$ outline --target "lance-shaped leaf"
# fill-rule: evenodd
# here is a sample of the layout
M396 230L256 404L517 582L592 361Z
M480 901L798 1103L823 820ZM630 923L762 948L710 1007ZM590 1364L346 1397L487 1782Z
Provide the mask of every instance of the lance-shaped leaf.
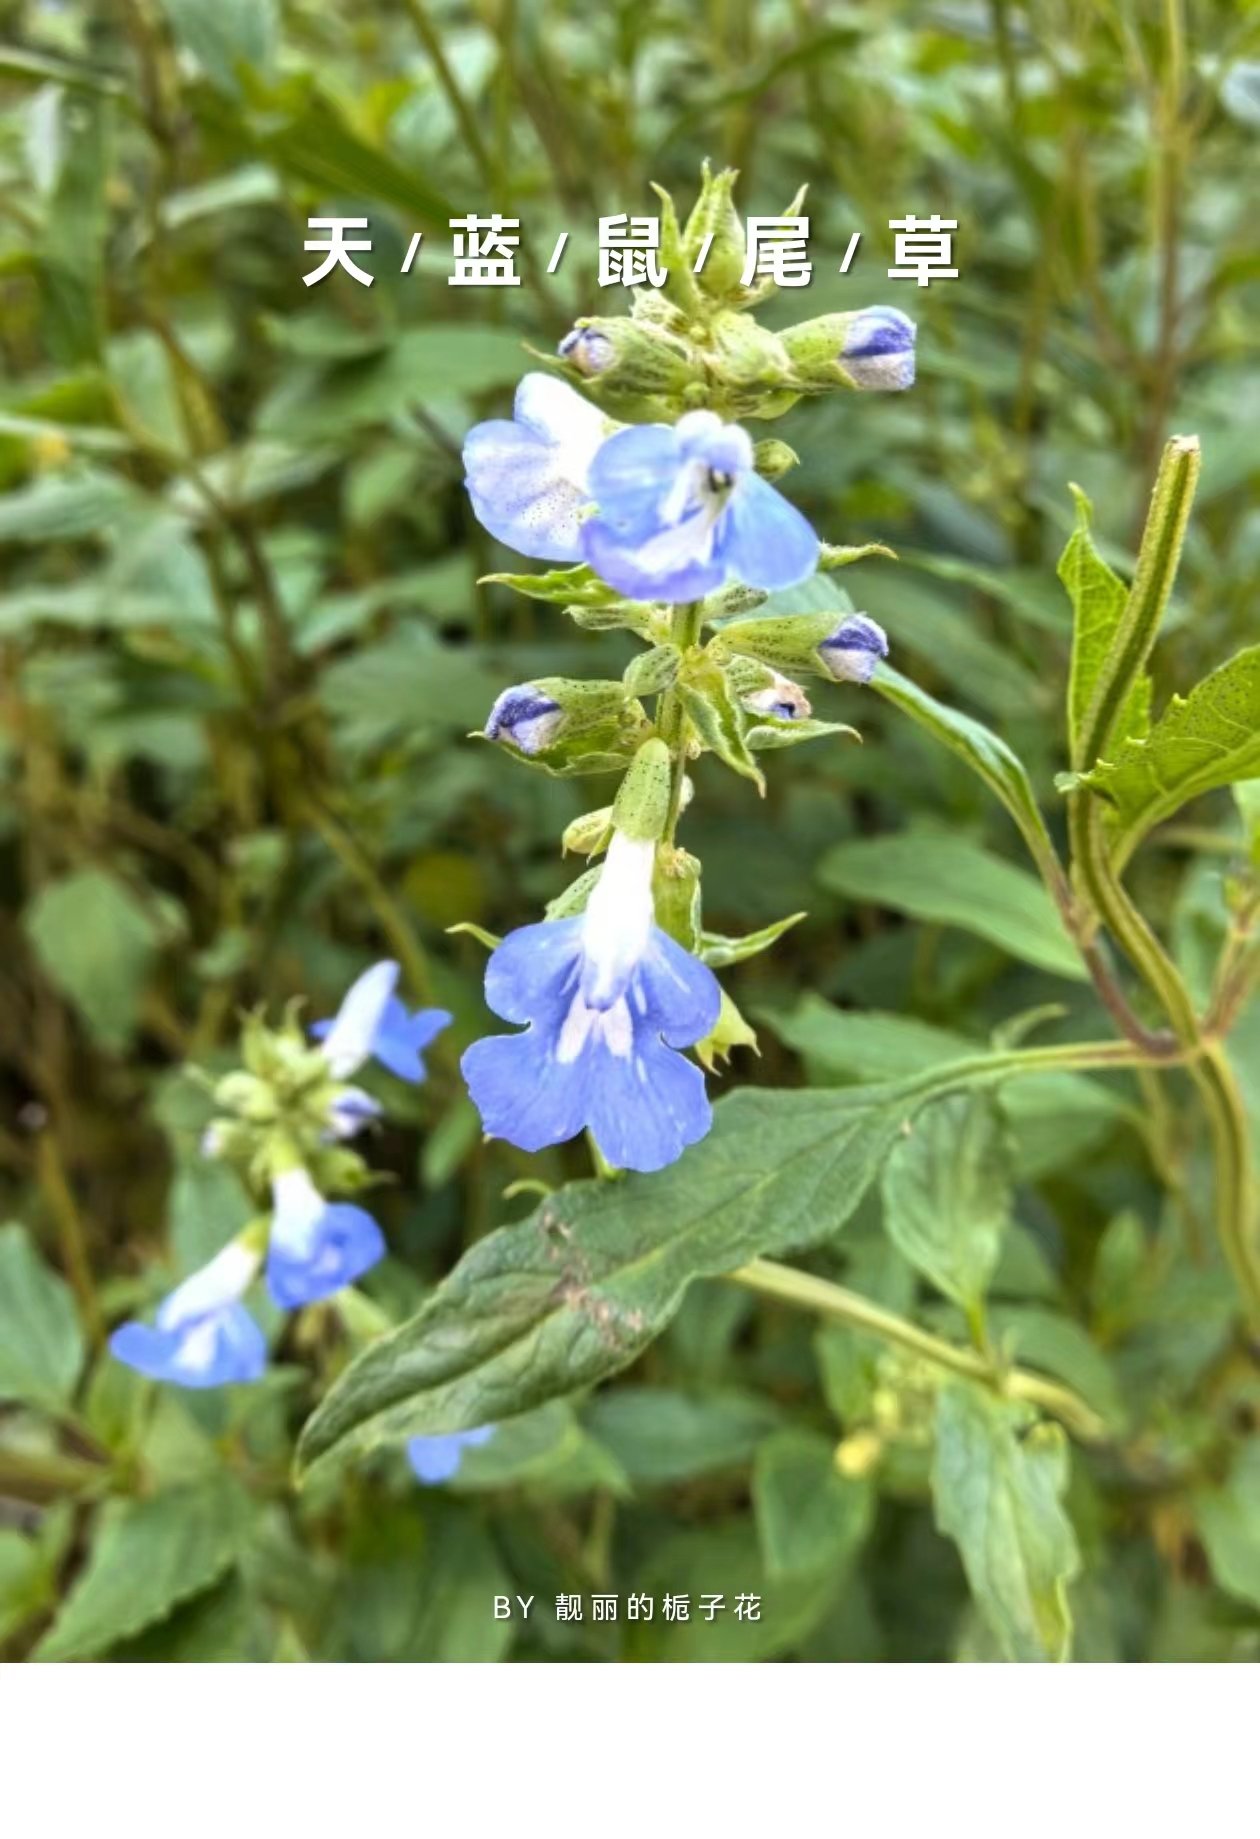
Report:
M1024 765L1008 744L982 723L942 703L883 662L878 663L870 686L973 768L1011 814L1038 865L1053 875L1059 872L1055 853Z
M932 1484L938 1525L958 1545L973 1597L1008 1658L1017 1661L1067 1660L1072 1628L1065 1587L1080 1567L1075 1535L1062 1505L1068 1470L1067 1445L1058 1425L1033 1423L1027 1407L994 1397L975 1386L951 1382L939 1394Z
M532 573L492 573L480 578L484 582L507 586L531 598L560 605L586 608L600 608L618 605L622 597L613 589L608 587L585 563L573 566Z
M929 1098L1001 1076L980 1057L890 1085L824 1092L740 1090L717 1104L712 1132L675 1165L655 1175L575 1184L547 1198L529 1219L494 1232L470 1250L416 1316L364 1352L343 1374L306 1426L298 1459L307 1467L336 1450L359 1451L414 1435L452 1431L498 1420L594 1383L630 1364L670 1321L693 1279L728 1272L751 1259L820 1243L844 1226L902 1130Z
M921 1112L908 1135L895 1146L881 1179L885 1226L899 1250L939 1289L970 1314L980 1307L998 1259L1011 1208L1011 1181L1008 1154L994 1100L988 1093L955 1093Z
M1086 495L1073 484L1072 491L1076 509L1076 526L1060 558L1057 571L1071 601L1075 620L1068 697L1068 732L1070 757L1077 770L1090 763L1081 756L1087 716L1128 597L1128 589L1097 552L1091 534L1092 506ZM1118 731L1121 737L1144 733L1149 719L1150 679L1144 672L1136 679Z
M1192 689L1187 697L1174 696L1146 738L1129 738L1110 761L1100 761L1076 782L1107 799L1111 809L1106 822L1117 869L1123 866L1147 832L1198 794L1260 776L1260 645L1243 650Z
M705 931L701 936L699 955L706 964L716 969L742 962L768 949L793 926L807 916L802 911L770 924L753 933L737 938Z

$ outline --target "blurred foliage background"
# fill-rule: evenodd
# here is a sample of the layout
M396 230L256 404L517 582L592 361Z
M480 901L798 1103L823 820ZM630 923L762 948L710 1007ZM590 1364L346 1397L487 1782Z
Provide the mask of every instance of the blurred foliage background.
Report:
M1260 22L1233 4L864 4L715 0L714 4L258 0L0 3L0 547L2 1188L0 1309L0 1634L12 1655L297 1659L992 1659L954 1548L933 1525L916 1382L870 1343L714 1282L695 1286L665 1336L618 1382L518 1419L439 1494L385 1456L296 1496L287 1483L293 1433L355 1346L411 1310L471 1242L530 1206L505 1185L588 1173L581 1143L536 1159L482 1141L454 1057L484 1027L481 946L447 926L523 924L574 875L556 840L601 788L537 777L466 741L503 685L542 673L615 675L623 643L476 581L508 561L473 520L461 486L460 439L583 312L619 309L594 286L598 216L655 210L651 179L689 203L703 158L739 166L744 211L778 212L808 180L814 283L769 311L769 323L886 300L920 320L917 388L804 405L775 427L802 458L787 487L828 541L892 543L901 558L848 569L843 584L888 630L898 668L1008 737L1054 811L1071 612L1054 574L1077 480L1094 498L1101 547L1126 572L1165 435L1198 432L1205 472L1157 675L1157 702L1253 637L1260 547L1257 194ZM1202 1126L1181 1091L1123 1077L1010 1104L1020 1190L991 1309L1014 1348L1128 1422L1121 1446L1074 1464L1070 1503L1085 1562L1073 1591L1078 1659L1255 1658L1260 1648L1260 1469L1249 1454L1256 1376L1206 1235ZM1108 1033L1092 994L1015 936L941 915L976 846L1018 860L1011 826L970 776L872 695L838 686L816 712L861 726L863 748L822 742L777 758L769 796L704 765L685 841L705 861L706 923L736 933L808 909L780 947L729 976L761 1052L737 1051L726 1082L839 1084L898 1073L1046 1001L1066 1005L1043 1038ZM241 1008L300 996L325 1014L353 973L380 954L401 959L408 995L456 1012L429 1081L373 1152L396 1179L375 1202L394 1254L363 1289L286 1325L267 1381L230 1397L155 1392L101 1354L104 1329L207 1257L244 1219L231 1177L196 1156L204 1100L180 1069L229 1063ZM1224 928L1221 883L1239 832L1220 794L1148 850L1131 879L1200 986ZM559 1591L761 1591L760 1623L559 1623ZM870 1203L815 1267L956 1334L952 1307L921 1292ZM521 219L521 288L450 290L450 218L495 210ZM890 282L893 218L936 211L957 219L955 282ZM306 288L308 216L368 216L370 290L340 273ZM1260 1131L1260 1034L1252 1008L1235 1053ZM491 1595L536 1595L530 1622L492 1620ZM910 835L913 874L861 844ZM543 272L560 230L571 236L559 273Z

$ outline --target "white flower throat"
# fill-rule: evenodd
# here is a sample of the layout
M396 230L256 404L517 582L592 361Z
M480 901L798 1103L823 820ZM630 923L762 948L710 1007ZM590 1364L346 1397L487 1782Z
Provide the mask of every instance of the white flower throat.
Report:
M608 849L605 863L582 917L580 980L561 1029L555 1055L559 1064L571 1064L591 1039L600 1040L617 1059L630 1057L633 1047L633 1028L631 979L648 946L654 918L651 884L655 853L654 841L633 839L616 830Z

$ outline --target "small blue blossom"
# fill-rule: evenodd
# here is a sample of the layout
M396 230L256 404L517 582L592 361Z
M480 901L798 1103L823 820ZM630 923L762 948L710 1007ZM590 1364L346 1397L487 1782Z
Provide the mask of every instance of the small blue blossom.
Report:
M370 1214L354 1204L329 1202L320 1194L304 1167L285 1170L272 1179L273 1214L267 1259L267 1286L273 1301L281 1308L297 1308L323 1299L356 1280L384 1256L386 1246L380 1228Z
M496 700L486 721L484 732L487 738L510 743L527 755L532 755L547 747L555 736L564 719L560 705L531 684L522 684L505 689Z
M806 518L754 470L753 444L744 430L704 409L685 414L675 426L653 424L625 429L603 442L589 469L589 488L598 510L581 528L582 549L591 567L617 591L638 600L690 601L713 591L729 579L768 591L792 587L814 571L819 543Z
M488 1425L461 1432L412 1438L407 1445L408 1460L418 1480L425 1485L439 1485L452 1479L459 1469L464 1450L483 1446L493 1436L496 1426Z
M339 1091L329 1107L327 1139L337 1142L350 1140L381 1117L383 1109L381 1103L361 1089L353 1086L346 1086Z
M853 383L862 390L896 391L910 388L915 380L915 322L899 309L875 305L858 313L847 326L840 360Z
M812 714L812 706L803 688L792 680L773 671L771 683L742 697L743 706L751 713L767 715L784 720L804 720Z
M882 628L865 614L856 613L843 618L833 631L817 647L819 656L828 674L838 681L869 683L877 663L888 655L888 640Z
M123 1324L110 1335L109 1348L117 1359L147 1377L197 1389L258 1380L266 1365L266 1345L262 1332L240 1300L258 1272L260 1255L236 1240L169 1294L158 1307L153 1327L133 1320Z
M590 505L587 477L591 461L610 427L601 412L560 379L532 372L517 386L513 421L493 420L476 425L468 434L463 450L467 486L477 518L498 539L528 557L575 563L582 561L581 525Z
M610 367L617 356L612 340L605 334L593 328L574 327L560 342L557 349L559 356L569 362L584 377L597 376Z
M655 845L615 833L584 914L521 928L504 939L488 961L485 984L488 1006L507 1021L530 1024L524 1033L478 1040L463 1056L462 1069L487 1133L534 1152L573 1137L588 1127L604 1156L613 1166L650 1173L674 1161L710 1128L711 1114L702 1072L678 1051L703 1039L716 1027L722 996L713 974L654 924L651 881Z
M437 1009L409 1012L395 994L399 973L399 964L389 960L377 963L359 977L344 998L335 1019L315 1022L311 1029L312 1037L320 1041L334 1076L345 1080L372 1057L388 1070L411 1084L422 1083L426 1075L421 1053L452 1019L449 1012Z

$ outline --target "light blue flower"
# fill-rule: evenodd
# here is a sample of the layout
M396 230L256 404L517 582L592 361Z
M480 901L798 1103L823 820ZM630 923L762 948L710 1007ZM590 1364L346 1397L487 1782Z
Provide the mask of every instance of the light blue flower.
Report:
M438 1009L410 1012L395 994L399 973L398 963L386 960L373 965L352 984L334 1018L313 1023L310 1035L320 1041L335 1078L347 1079L372 1057L391 1072L411 1084L421 1084L427 1074L420 1054L452 1019L449 1012ZM379 1114L379 1107L359 1093L361 1118Z
M862 390L896 391L910 388L915 380L915 356L916 324L906 314L893 307L875 306L857 313L846 328L840 361L854 384Z
M123 1324L110 1336L109 1347L115 1358L147 1377L197 1389L258 1380L266 1365L266 1347L263 1334L241 1300L259 1269L260 1253L235 1241L168 1295L159 1306L153 1327L133 1320Z
M330 1202L320 1194L305 1168L285 1170L272 1178L273 1215L267 1258L267 1286L273 1301L281 1308L297 1308L323 1299L356 1280L383 1257L386 1247L380 1228L370 1214L354 1204Z
M835 680L869 683L877 663L888 655L888 640L882 628L865 614L855 613L842 619L833 631L818 644L817 651L825 669Z
M673 1162L708 1130L712 1119L702 1072L678 1051L703 1039L716 1027L722 996L713 974L654 924L651 881L655 845L615 833L584 914L521 928L504 939L488 961L485 984L488 1006L505 1020L529 1024L524 1033L480 1040L465 1052L461 1067L488 1134L535 1152L589 1129L605 1158L614 1166L648 1173Z
M486 721L484 732L487 738L511 743L527 755L533 755L550 744L564 720L564 714L557 702L529 683L510 687L502 692L495 702Z
M408 1460L418 1480L425 1485L439 1485L452 1479L459 1469L464 1450L483 1446L493 1436L496 1426L488 1425L461 1432L412 1438L407 1445Z
M681 602L697 599L731 580L764 590L787 589L807 577L816 565L820 545L809 523L774 487L755 473L753 445L745 431L705 409L685 414L676 425L654 424L629 428L608 438L594 457L587 477L597 513L581 527L582 549L589 564L608 584L632 599Z
M604 416L565 382L541 373L530 373L517 386L513 422L498 420L480 423L468 433L463 450L467 486L477 518L499 540L527 556L556 561L581 562L581 525L590 505L587 477L590 463L610 427Z

